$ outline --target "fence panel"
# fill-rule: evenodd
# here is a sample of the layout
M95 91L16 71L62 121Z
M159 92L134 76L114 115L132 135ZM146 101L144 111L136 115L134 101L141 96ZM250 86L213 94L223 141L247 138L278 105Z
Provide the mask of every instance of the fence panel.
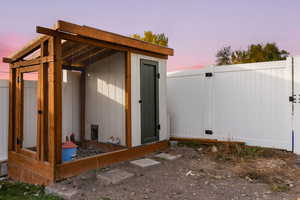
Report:
M292 105L287 101L291 94L292 88L292 78L291 66L288 61L271 62L209 67L201 70L197 70L173 73L168 76L168 108L172 126L171 131L171 136L177 137L206 138L225 140L243 141L250 145L254 145L268 147L272 147L290 150L292 149ZM213 76L204 78L204 73L212 70ZM211 136L204 132L208 129L212 131ZM207 120L209 123L202 123ZM205 125L210 123L210 127ZM210 79L209 83L206 82Z
M8 81L6 80L0 80L0 161L7 160L7 152L8 146L7 148L8 143L7 139L8 129L8 87Z

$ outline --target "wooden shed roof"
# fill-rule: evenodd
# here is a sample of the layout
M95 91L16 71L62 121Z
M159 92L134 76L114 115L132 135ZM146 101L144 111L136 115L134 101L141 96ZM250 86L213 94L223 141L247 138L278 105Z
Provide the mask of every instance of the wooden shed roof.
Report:
M174 50L170 48L165 47L138 40L130 37L117 34L90 27L83 25L79 25L64 21L59 20L56 24L52 29L37 26L37 33L45 34L36 38L19 50L7 58L2 59L5 62L14 62L21 58L32 53L38 49L41 41L46 40L51 36L57 36L63 39L68 40L63 44L63 58L66 60L71 57L74 59L74 54L70 55L70 51L64 51L71 48L73 53L81 54L83 57L82 58L75 56L78 62L86 62L85 58L91 59L91 56L99 56L100 53L104 55L112 52L108 50L111 46L112 50L123 50L130 49L135 50L139 52L147 52L152 53L156 55L167 56L165 57L174 55ZM84 38L88 38L92 39L89 44L85 45L83 44L75 45L75 42L86 39ZM97 42L96 41L102 42L102 46L96 46L93 48L87 46ZM84 52L90 56L83 56ZM115 44L119 48L113 48Z

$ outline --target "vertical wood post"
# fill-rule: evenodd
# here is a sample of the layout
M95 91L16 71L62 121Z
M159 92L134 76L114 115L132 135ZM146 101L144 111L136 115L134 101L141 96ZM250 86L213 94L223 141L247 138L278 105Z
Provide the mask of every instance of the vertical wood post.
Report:
M8 147L8 152L11 151L15 151L16 132L15 128L16 126L16 122L15 118L16 110L15 111L16 105L15 97L16 89L16 69L10 67L12 66L10 64L9 77L9 128Z
M40 73L41 77L40 82L40 90L41 97L40 95L41 101L40 109L42 112L41 120L40 145L40 154L39 156L42 161L48 161L48 146L49 138L48 117L48 67L48 63L43 63L42 61L41 66ZM48 42L50 41L46 40L45 42L42 42L41 47L41 57L44 57L49 55Z
M56 165L61 163L62 135L62 71L61 50L62 52L61 45L61 39L56 37L51 37L49 43L50 55L54 57L54 62L49 62L49 123L50 127L49 134L50 137L49 142L49 161L53 167L54 172L53 173L54 177L52 178L55 179L55 171Z
M132 129L131 110L131 52L127 51L125 53L125 106L126 130L126 144L128 148L131 148L132 146Z

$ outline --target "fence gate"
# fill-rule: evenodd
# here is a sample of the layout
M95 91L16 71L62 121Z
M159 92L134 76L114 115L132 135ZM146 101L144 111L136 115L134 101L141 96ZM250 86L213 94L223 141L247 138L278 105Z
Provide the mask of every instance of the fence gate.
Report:
M293 93L291 97L290 96L290 101L293 101L293 145L293 149L295 153L300 154L300 57L298 56L299 57L294 57L291 60L293 68Z

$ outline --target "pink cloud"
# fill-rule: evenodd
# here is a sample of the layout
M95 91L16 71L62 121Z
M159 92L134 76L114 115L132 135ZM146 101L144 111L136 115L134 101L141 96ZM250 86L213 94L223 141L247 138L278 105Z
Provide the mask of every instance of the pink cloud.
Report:
M30 40L28 38L23 35L11 34L6 34L0 33L0 79L3 78L4 75L3 74L8 71L8 66L7 64L2 62L2 58L10 56L12 53L19 49Z

